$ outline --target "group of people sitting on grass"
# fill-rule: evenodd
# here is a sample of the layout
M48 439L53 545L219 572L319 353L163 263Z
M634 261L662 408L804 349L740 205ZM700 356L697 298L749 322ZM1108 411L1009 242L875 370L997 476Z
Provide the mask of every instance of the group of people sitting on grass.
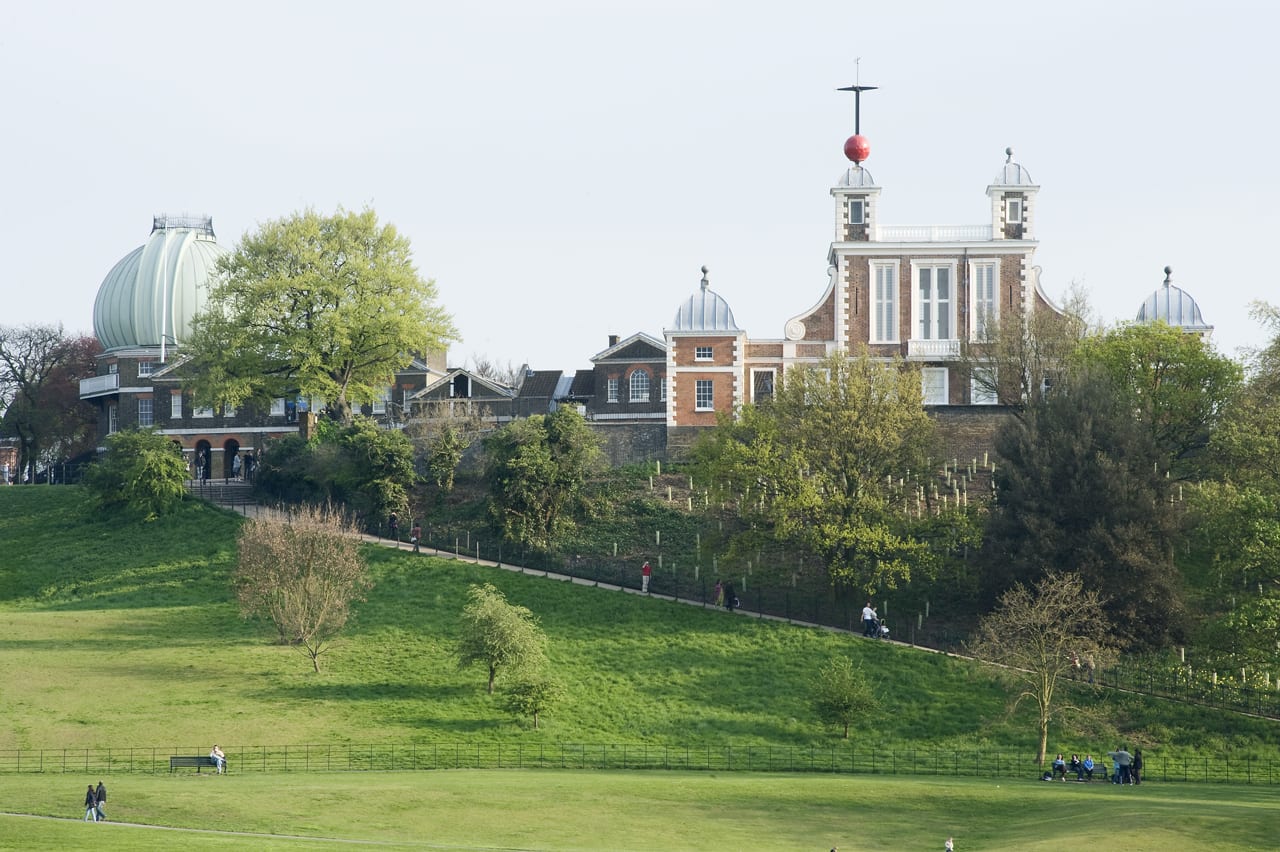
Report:
M1112 772L1106 776L1106 766L1097 767L1090 753L1082 761L1078 754L1072 754L1068 763L1062 753L1058 753L1049 770L1044 773L1043 780L1052 780L1059 779L1066 782L1068 773L1074 774L1077 781L1093 781L1095 771L1100 770L1111 783L1139 785L1141 778L1143 759L1141 749L1137 749L1131 754L1125 746L1120 746L1114 751L1106 753L1112 760Z

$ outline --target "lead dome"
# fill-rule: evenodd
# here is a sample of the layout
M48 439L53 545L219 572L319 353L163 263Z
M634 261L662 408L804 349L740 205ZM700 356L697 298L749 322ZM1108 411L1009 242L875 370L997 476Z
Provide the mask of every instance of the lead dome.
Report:
M1194 298L1180 287L1171 284L1172 268L1167 265L1164 270L1166 276L1161 287L1148 296L1139 310L1135 319L1139 323L1162 322L1189 333L1208 334L1214 327L1205 323L1200 309Z
M217 243L211 217L155 216L148 241L117 262L100 285L94 308L94 330L105 351L162 345L180 346L189 332L191 320L204 305L216 264L228 251Z

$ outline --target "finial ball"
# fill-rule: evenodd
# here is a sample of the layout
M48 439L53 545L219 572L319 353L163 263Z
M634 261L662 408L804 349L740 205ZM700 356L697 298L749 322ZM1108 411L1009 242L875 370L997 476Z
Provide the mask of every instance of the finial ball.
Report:
M870 156L870 144L868 139L863 135L857 134L847 139L844 145L844 151L846 158L858 165Z

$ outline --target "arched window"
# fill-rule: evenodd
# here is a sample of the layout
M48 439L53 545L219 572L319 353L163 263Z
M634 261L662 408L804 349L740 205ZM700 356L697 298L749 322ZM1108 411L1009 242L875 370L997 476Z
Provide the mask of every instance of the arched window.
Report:
M644 369L637 369L630 375L630 402L648 402L650 397L650 380L649 375Z

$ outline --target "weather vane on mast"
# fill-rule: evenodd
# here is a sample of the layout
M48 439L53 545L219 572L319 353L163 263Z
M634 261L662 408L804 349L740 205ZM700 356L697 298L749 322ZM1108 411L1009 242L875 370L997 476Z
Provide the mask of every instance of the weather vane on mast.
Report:
M847 87L842 87L837 91L851 91L855 93L855 135L851 137L845 142L844 149L846 157L858 166L869 157L870 151L869 140L860 133L860 97L862 92L876 89L876 86L865 86L860 84L860 56L855 61L855 85Z

